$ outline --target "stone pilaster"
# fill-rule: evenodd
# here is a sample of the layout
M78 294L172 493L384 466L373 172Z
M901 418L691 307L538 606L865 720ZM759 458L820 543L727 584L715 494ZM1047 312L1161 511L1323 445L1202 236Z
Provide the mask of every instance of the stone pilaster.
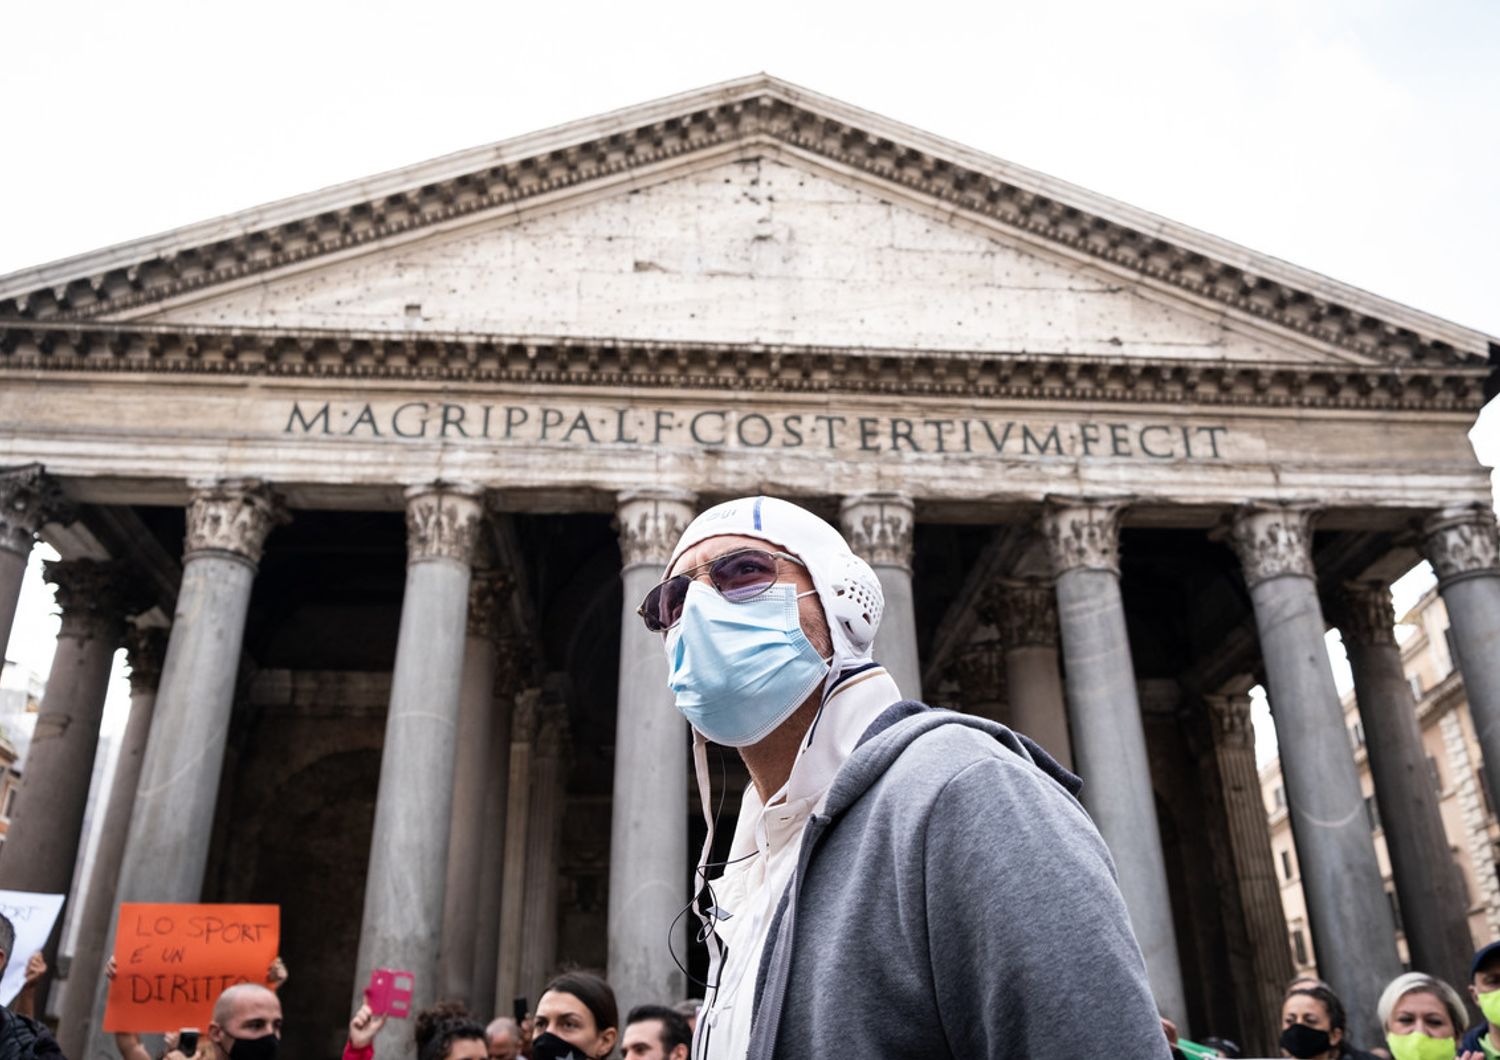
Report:
M1071 769L1073 762L1072 743L1064 697L1058 654L1057 590L1049 579L1002 579L990 587L981 599L980 616L996 628L1004 648L1010 724L1045 747L1060 762Z
M519 692L514 701L511 734L504 855L499 931L496 947L498 961L494 1005L494 1012L508 1012L512 999L536 988L522 978L522 938L525 925L528 833L531 820L531 770L541 711L541 690L534 687Z
M667 950L666 929L687 901L688 862L687 813L689 729L673 702L661 637L646 630L636 609L650 588L659 580L674 547L695 514L692 496L677 492L643 491L620 495L617 520L622 558L623 597L613 787L608 907L609 977L623 1006L627 1008L664 997L683 997L687 985ZM686 944L685 925L677 924L670 944L680 952Z
M193 902L200 900L253 580L267 536L288 517L276 492L257 480L214 481L194 490L188 509L183 571L139 786L116 891L116 903L146 901ZM88 1055L105 1055L114 1046L100 1030L105 993L102 981L96 992ZM112 936L102 952L113 952Z
M1493 510L1477 506L1434 513L1421 527L1423 549L1439 577L1439 587L1448 615L1453 645L1483 757L1483 767L1491 792L1500 792L1500 651L1495 647L1500 644L1500 539Z
M125 641L130 669L131 701L129 718L122 737L78 933L59 1022L59 1039L66 1055L84 1056L98 978L107 956L104 946L115 904L115 894L146 749L169 634L165 628L133 626L127 630Z
M494 642L495 673L489 745L484 758L488 764L482 814L478 896L474 935L473 994L479 1009L494 1001L499 983L499 944L507 850L509 843L509 795L513 750L512 739L514 706L525 676L532 671L537 654L535 646L522 636L500 634ZM500 1014L509 1010L501 1004L491 1010Z
M524 902L525 910L521 936L521 982L541 985L555 971L557 930L557 888L560 836L566 797L566 778L571 759L571 738L565 704L544 695L533 749L530 818L527 834Z
M55 479L45 474L41 466L35 464L0 471L0 656L3 656L13 624L15 611L28 557L42 527L48 522L70 522L77 516L73 507L63 494Z
M1248 694L1203 696L1211 716L1213 743L1229 832L1228 838L1250 950L1250 963L1253 979L1248 991L1255 1003L1255 1012L1245 1014L1247 1027L1254 1020L1254 1039L1261 1049L1272 1049L1279 1033L1281 1003L1285 987L1294 972L1286 940L1288 936L1256 764Z
M1450 853L1435 790L1429 779L1414 697L1406 677L1394 631L1395 619L1390 591L1383 582L1350 584L1341 591L1337 616L1350 661L1374 787L1409 949L1411 966L1449 981L1464 981L1474 947L1468 931L1466 900L1462 881Z
M840 510L842 529L853 551L871 565L883 589L884 609L874 646L874 658L888 670L904 697L919 699L922 695L911 570L915 524L913 503L908 496L894 493L870 493L843 498Z
M1354 1039L1377 1039L1375 1006L1382 988L1401 970L1395 944L1394 926L1363 807L1363 798L1324 641L1326 626L1318 596L1311 550L1313 510L1304 504L1262 503L1237 509L1228 533L1250 590L1277 732L1290 816L1319 964L1348 1008Z
M1125 503L1119 499L1070 501L1049 499L1042 513L1041 528L1056 579L1057 609L1067 675L1066 697L1077 767L1085 782L1083 800L1116 861L1120 886L1145 962L1155 998L1164 1013L1180 1023L1186 1020L1186 1005L1144 730L1119 581L1119 529Z
M354 992L356 998L374 968L388 965L411 971L417 983L416 1004L424 1007L436 998L455 766L472 562L483 509L479 490L437 482L407 490L408 563L372 837ZM377 1044L377 1057L384 1060L402 1055L403 1043L394 1036ZM487 694L491 686L487 675L481 691Z

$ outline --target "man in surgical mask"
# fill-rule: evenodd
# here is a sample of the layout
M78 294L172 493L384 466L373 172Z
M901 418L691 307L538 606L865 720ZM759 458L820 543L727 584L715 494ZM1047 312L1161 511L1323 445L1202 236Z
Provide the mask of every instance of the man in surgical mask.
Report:
M277 1055L280 1043L282 1026L282 1008L277 995L262 985L245 983L229 987L216 1000L207 1036L217 1060L273 1060Z
M710 969L693 1049L697 1060L821 1056L1026 1057L1074 1055L1164 1058L1169 1054L1106 849L1075 797L1078 782L1035 745L996 723L908 701L870 654L884 603L878 579L829 523L796 505L771 497L746 497L709 508L684 531L660 583L641 602L640 617L663 638L676 705L693 726L697 781L709 833L700 863L697 908L710 949ZM727 859L708 864L713 834L706 742L737 748L750 776Z

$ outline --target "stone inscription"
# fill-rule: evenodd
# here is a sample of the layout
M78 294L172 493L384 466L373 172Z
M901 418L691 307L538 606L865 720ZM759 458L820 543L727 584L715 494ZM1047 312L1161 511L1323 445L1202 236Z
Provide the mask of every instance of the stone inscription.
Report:
M577 446L639 445L715 449L809 449L840 453L875 452L1210 461L1225 460L1229 430L1227 426L1139 420L1039 419L873 415L748 410L739 408L692 409L413 401L386 404L295 401L288 410L282 433L300 438L339 437L511 445L548 443Z

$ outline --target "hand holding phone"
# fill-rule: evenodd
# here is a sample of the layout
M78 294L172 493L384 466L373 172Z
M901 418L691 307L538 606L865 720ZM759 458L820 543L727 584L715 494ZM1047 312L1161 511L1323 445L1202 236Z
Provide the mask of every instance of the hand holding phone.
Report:
M409 1017L412 994L414 990L414 975L410 972L379 968L373 971L370 982L363 993L373 1016L392 1016L403 1019Z
M191 1058L197 1053L200 1033L197 1029L185 1029L180 1030L176 1049L185 1056Z

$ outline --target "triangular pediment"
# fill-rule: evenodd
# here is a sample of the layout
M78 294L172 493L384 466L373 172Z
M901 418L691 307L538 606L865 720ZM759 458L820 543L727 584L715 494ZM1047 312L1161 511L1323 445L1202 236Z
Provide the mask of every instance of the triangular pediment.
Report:
M0 279L0 323L409 331L959 351L1342 365L1483 364L1488 337L783 82L759 75L315 193Z

